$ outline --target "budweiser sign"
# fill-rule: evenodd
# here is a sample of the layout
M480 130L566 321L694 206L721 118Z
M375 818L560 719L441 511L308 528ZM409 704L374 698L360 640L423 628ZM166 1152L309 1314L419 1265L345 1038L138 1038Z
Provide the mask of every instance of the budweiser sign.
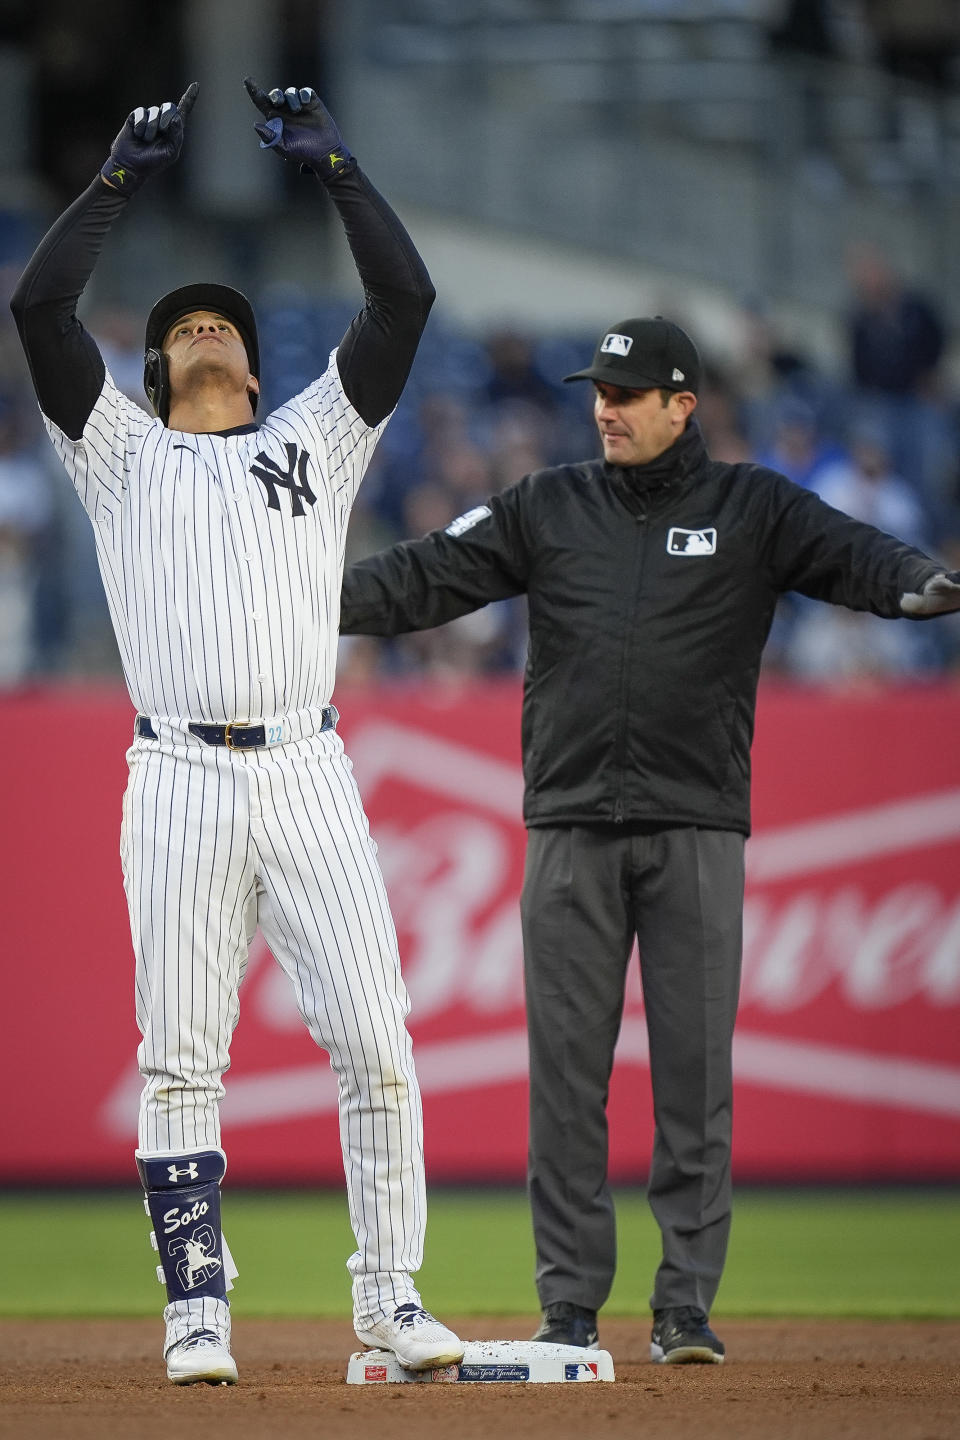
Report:
M734 1059L737 1084L735 1157L742 1177L960 1176L957 1121L960 1116L960 767L948 746L916 744L916 737L942 724L954 733L960 700L931 691L922 714L902 697L862 700L773 693L761 702L756 751L756 832L748 844L743 977ZM524 849L516 690L490 687L454 699L433 693L338 698L344 717L342 729L371 821L398 928L425 1109L428 1165L434 1178L520 1178L525 1164L526 1046L518 904ZM258 937L252 950L222 1115L233 1177L340 1179L335 1084L327 1059L308 1040L289 983ZM621 1179L645 1173L651 1137L646 1038L638 965L632 963L610 1104L612 1169ZM128 1046L109 1045L116 1062L93 1111L101 1148L126 1155L133 1141L139 1080L132 1062L135 1035ZM114 866L115 841L103 865Z

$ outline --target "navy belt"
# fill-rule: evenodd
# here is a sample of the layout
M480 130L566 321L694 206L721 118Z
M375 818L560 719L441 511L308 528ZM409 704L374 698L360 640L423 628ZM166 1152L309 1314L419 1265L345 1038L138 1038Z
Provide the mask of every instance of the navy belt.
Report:
M252 749L265 747L267 743L267 727L263 724L250 724L242 722L230 722L223 724L200 722L190 722L187 727L192 734L210 746L224 746L230 749ZM156 740L158 737L148 716L138 714L135 721L135 735L139 738ZM320 733L334 728L337 717L334 707L326 707L323 712Z

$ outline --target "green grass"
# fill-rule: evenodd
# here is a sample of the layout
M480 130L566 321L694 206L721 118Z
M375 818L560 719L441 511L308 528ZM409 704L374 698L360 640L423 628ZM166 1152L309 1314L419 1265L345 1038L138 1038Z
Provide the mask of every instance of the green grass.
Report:
M728 1266L715 1313L725 1315L958 1316L956 1260L960 1238L960 1196L947 1191L757 1191L738 1193ZM147 1243L148 1227L137 1193L25 1194L0 1199L0 1315L125 1315L158 1313L164 1293L153 1277L156 1260ZM242 1275L231 1299L237 1314L348 1316L350 1295L344 1263L353 1246L342 1195L325 1193L228 1193L224 1202L226 1232ZM432 1196L421 1288L430 1308L451 1314L536 1313L532 1245L526 1201L518 1191L439 1192ZM659 1239L641 1192L617 1193L620 1263L607 1314L645 1315Z

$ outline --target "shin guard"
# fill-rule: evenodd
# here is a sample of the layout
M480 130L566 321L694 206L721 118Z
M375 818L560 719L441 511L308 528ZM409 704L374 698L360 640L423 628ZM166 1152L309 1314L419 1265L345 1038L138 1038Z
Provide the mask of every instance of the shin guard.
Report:
M226 1156L217 1148L185 1155L136 1154L137 1166L146 1194L146 1208L154 1227L151 1242L159 1253L158 1277L166 1284L168 1303L205 1298L226 1300L226 1292L231 1286L233 1268L224 1244L221 1225L220 1182L226 1170Z

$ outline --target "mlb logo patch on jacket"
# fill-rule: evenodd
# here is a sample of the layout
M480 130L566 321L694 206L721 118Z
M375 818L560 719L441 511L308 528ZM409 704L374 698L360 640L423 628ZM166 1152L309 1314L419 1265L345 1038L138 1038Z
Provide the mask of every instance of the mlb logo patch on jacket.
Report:
M681 556L699 556L715 554L717 546L717 530L713 527L696 530L686 529L672 526L668 533L666 547L669 554Z

